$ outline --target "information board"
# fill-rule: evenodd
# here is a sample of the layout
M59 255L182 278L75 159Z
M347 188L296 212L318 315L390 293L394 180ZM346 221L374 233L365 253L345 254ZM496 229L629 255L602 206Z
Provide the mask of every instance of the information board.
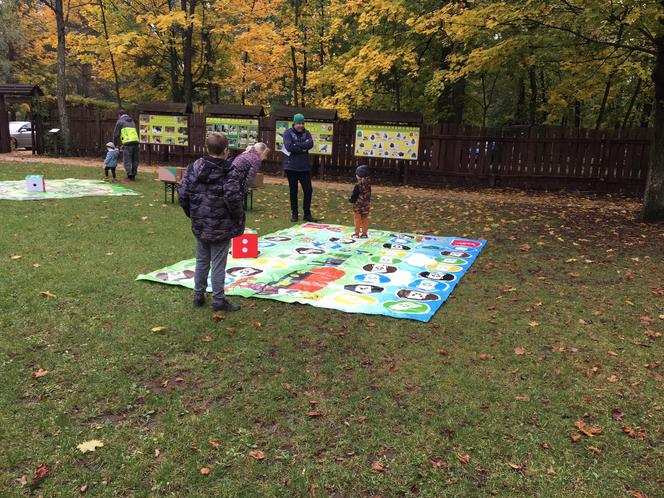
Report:
M229 140L229 149L245 149L247 146L255 144L258 140L259 120L257 119L221 117L206 117L206 136L214 132L223 132Z
M140 136L141 143L186 146L188 145L188 120L187 116L160 115L158 114L140 114L139 122Z
M356 126L354 156L384 158L389 158L409 160L416 160L418 156L420 130L419 127L397 126L389 125L357 124Z
M309 152L310 154L325 155L332 155L334 125L330 122L323 122L307 121L305 125L306 130L310 132L314 142L314 146ZM283 134L290 126L290 121L276 121L276 135L275 139L277 152L283 150Z

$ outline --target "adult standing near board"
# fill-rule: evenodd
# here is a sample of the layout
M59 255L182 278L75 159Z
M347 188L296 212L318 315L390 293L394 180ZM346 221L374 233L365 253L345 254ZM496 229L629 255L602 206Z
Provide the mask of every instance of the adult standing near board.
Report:
M118 111L118 118L114 132L114 143L122 148L124 166L128 180L134 181L136 176L139 163L139 137L136 125L131 116L126 111L122 109Z
M310 132L305 129L305 119L302 114L298 113L293 116L293 125L284 132L283 139L283 167L289 182L291 211L292 212L291 221L295 222L299 221L299 209L298 196L299 184L301 184L304 196L303 207L304 221L311 222L317 221L311 214L311 205L313 190L311 178L311 168L309 160L309 150L315 146Z

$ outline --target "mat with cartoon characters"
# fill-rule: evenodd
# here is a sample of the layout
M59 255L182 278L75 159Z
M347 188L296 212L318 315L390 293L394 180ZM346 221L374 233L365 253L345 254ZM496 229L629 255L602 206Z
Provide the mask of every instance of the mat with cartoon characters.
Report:
M76 179L69 178L65 179L46 179L45 184L46 188L45 192L27 192L25 180L15 181L0 181L0 200L14 200L18 201L29 200L42 200L71 198L93 196L108 196L141 195L140 193L113 183L108 183L100 180Z
M370 230L368 239L352 239L352 227L309 223L286 229L261 237L259 243L260 253L258 259L235 259L229 256L227 267L226 288L227 295L272 299L291 303L295 302L352 313L376 314L428 322L476 259L487 241L454 237L439 237L375 230ZM147 280L193 288L195 259L183 261L151 273L137 276L137 280Z

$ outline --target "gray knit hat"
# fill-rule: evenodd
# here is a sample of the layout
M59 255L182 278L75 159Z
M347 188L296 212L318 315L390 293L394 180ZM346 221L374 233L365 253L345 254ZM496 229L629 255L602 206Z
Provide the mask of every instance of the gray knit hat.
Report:
M361 177L365 177L369 176L369 166L367 165L361 165L357 167L356 172L356 176Z

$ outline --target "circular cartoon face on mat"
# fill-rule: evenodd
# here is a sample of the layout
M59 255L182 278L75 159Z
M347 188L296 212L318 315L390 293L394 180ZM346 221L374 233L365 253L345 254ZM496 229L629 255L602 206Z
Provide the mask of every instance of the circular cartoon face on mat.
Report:
M355 292L359 294L365 294L380 293L384 291L384 288L379 286L374 285L360 284L353 284L351 285L345 285L344 289L348 291Z
M425 314L429 312L430 308L427 304L418 302L408 301L389 301L382 304L385 308L396 313L411 314Z
M383 248L396 250L409 251L411 248L409 246L397 243L387 243L383 244Z
M331 242L335 242L341 244L354 244L356 241L352 239L344 238L333 237L328 240Z
M289 241L292 239L290 237L280 236L267 236L262 239L274 242L284 242Z
M461 251L449 250L444 250L439 253L443 256L449 256L459 258L467 258L471 256L469 253Z
M406 241L410 241L414 240L415 237L411 235L407 234L403 234L393 233L389 236L396 239L400 239Z
M460 265L462 266L468 263L465 259L454 257L448 256L444 256L446 257L439 258L435 258L437 262L445 264L454 265Z
M295 250L298 254L307 255L318 255L323 254L326 252L324 250L316 248L296 248Z
M437 281L425 279L420 279L414 281L410 283L408 287L410 288L428 292L444 292L449 289L449 285L445 282L441 281Z
M390 282L390 280L387 276L373 273L357 275L353 279L363 283L376 285L377 284L385 284Z
M435 294L423 292L415 290L409 289L402 289L397 292L397 296L400 298L412 300L417 301L436 301L441 298Z
M441 263L436 262L436 263L427 264L426 268L433 271L444 272L459 272L463 270L463 268L459 266Z
M264 271L259 269L251 267L233 267L226 270L226 273L231 276L238 278L243 278L248 277L262 273Z
M456 276L452 274L448 273L435 271L429 272L430 271L420 272L419 276L429 279L437 281L446 281L450 282L455 280Z
M374 263L376 263L384 265L395 264L395 265L401 263L402 260L391 256L384 255L380 256L374 256L369 259Z
M195 272L191 270L184 270L180 271L162 272L156 274L155 278L165 282L169 282L186 280L194 278Z
M362 267L364 271L371 272L382 274L388 273L394 273L398 270L396 267L385 264L368 264Z
M334 297L333 300L341 304L352 306L368 306L376 304L378 301L376 298L369 295L366 295L354 293L343 293Z

